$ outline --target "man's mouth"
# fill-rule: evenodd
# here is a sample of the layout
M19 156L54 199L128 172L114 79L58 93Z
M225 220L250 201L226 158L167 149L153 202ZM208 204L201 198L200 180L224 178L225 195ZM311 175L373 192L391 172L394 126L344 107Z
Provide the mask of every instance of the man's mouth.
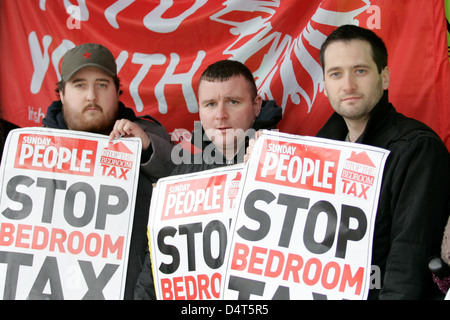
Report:
M347 102L352 102L356 101L360 99L360 97L356 96L349 96L351 97L346 97L342 99L342 101Z
M230 127L220 127L216 129L218 130L223 134L230 130L232 130L232 128Z
M100 111L102 110L100 106L96 105L91 105L93 104L86 106L83 111Z

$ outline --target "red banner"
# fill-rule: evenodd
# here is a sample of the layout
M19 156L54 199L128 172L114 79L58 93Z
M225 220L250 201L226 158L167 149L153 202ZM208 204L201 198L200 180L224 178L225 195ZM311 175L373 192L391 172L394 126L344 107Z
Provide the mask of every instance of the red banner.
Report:
M192 130L194 121L198 120L196 94L199 76L208 65L220 59L234 59L245 63L255 75L259 91L265 99L275 99L285 112L279 127L280 131L304 135L314 135L333 111L323 93L322 73L318 59L320 45L324 39L336 26L348 23L355 24L372 29L384 39L388 48L391 73L390 99L400 112L423 121L434 129L450 147L450 68L447 54L446 23L443 0L398 0L250 1L197 1L71 0L34 1L18 0L0 0L0 48L2 65L0 76L0 105L3 118L22 127L39 126L51 102L56 99L55 84L60 78L59 69L62 57L66 51L76 45L88 42L102 43L110 49L116 58L124 91L121 100L139 115L148 114L160 120L170 133L177 128Z

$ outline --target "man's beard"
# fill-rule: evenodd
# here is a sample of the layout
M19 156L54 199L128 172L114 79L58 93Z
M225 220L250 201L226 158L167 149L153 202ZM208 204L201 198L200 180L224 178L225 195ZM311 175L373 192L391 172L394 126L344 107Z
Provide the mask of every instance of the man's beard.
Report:
M74 115L69 112L63 108L63 112L64 120L67 126L71 130L83 131L87 132L103 134L109 134L111 131L115 122L117 115L117 111L113 118L108 119L102 111L101 107L95 104L89 104L83 108L82 112ZM87 115L88 110L93 108L99 109L95 117Z

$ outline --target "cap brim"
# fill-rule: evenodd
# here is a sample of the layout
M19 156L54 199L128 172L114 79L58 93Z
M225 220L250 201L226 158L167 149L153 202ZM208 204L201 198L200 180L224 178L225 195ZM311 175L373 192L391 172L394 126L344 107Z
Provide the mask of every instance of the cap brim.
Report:
M112 71L98 64L92 63L86 63L74 69L71 73L67 74L64 76L61 75L63 81L68 81L79 71L84 68L89 67L95 67L105 72L112 77L116 76L115 75L115 74L111 72Z

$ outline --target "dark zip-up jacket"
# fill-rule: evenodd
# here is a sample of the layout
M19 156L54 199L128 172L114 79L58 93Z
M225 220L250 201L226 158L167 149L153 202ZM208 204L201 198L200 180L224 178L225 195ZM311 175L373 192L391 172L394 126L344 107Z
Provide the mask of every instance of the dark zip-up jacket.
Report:
M423 123L400 114L388 100L388 94L386 90L382 98L372 111L369 120L363 133L356 142L390 150L384 171L375 225L372 258L372 266L377 266L381 272L381 277L377 283L376 274L373 283L374 287L369 293L369 299L426 299L435 297L436 287L432 281L432 277L427 267L428 261L432 256L439 255L444 228L450 212L450 158L448 150L436 133ZM316 136L338 140L345 140L348 130L344 120L340 115L334 113Z
M172 154L172 159L183 159L182 152L189 152L188 157L183 158L189 160L181 163L176 163L171 175L185 174L207 170L243 162L243 157L245 154L247 143L244 144L231 163L226 161L225 157L216 149L212 142L207 139L200 123L200 128L195 129L191 139L192 145L188 144L187 148L174 147L175 153ZM252 129L256 130L263 129L275 129L282 117L282 108L276 104L273 100L263 101L260 113L253 125ZM147 253L145 263L137 282L135 293L135 299L140 300L156 299L156 295L153 281L151 260L149 251Z

